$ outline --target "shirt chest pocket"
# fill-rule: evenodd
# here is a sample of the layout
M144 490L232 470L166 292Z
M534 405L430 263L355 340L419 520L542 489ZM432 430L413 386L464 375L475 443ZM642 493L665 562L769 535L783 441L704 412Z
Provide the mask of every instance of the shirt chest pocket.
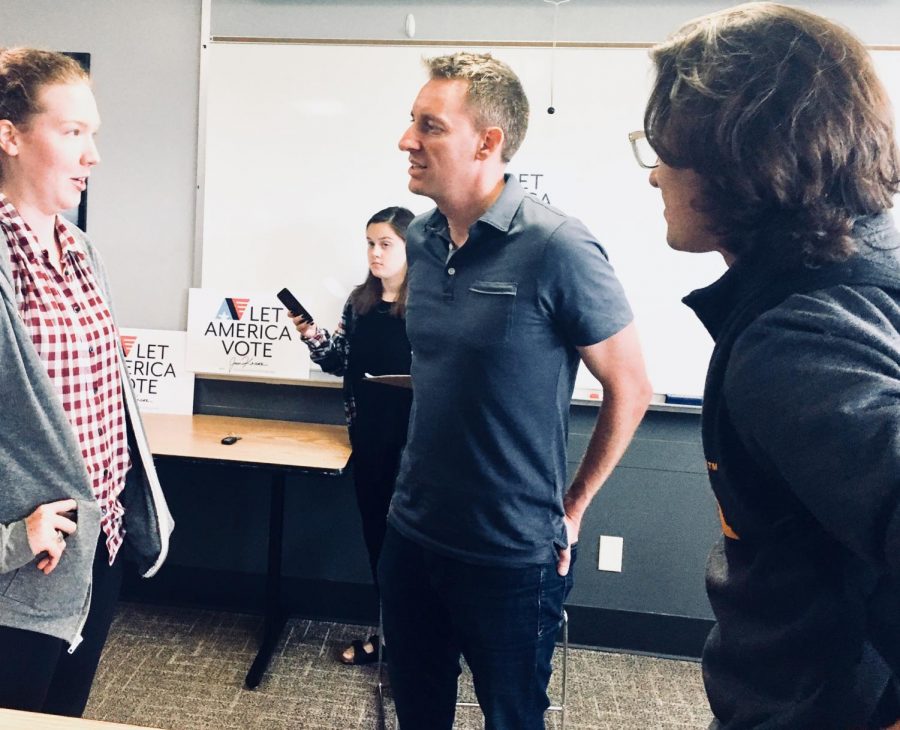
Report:
M465 317L467 330L465 339L473 345L479 347L487 347L505 342L509 337L512 329L517 291L517 282L482 281L475 281L467 290L466 312Z

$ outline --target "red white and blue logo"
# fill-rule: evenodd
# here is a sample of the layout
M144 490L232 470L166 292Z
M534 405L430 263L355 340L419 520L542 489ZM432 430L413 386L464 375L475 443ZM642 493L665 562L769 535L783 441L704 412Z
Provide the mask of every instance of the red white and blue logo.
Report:
M132 348L137 339L137 336L124 335L120 335L120 339L125 356L128 357L130 354Z
M220 306L214 319L219 320L241 320L250 300L249 298L225 298Z

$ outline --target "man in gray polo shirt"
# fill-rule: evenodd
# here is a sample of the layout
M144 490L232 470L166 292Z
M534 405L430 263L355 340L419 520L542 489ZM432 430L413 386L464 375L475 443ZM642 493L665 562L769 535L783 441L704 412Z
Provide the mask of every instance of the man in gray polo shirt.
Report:
M409 290L407 328L413 352L414 402L408 441L388 519L388 534L381 558L380 575L390 675L402 730L449 730L453 722L460 653L468 660L488 729L542 729L554 642L571 579L570 569L580 522L590 501L622 455L649 402L650 392L630 308L602 248L582 224L528 195L503 171L525 135L529 106L519 81L509 67L487 55L461 53L429 60L431 78L413 103L412 123L399 144L409 155L410 191L432 198L438 208L417 218L408 229ZM604 386L604 402L582 466L565 492L566 441L569 406L579 357Z

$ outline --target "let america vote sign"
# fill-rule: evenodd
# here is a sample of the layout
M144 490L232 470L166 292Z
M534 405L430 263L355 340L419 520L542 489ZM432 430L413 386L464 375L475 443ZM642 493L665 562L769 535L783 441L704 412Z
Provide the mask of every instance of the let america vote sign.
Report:
M188 367L196 372L258 378L295 380L309 378L309 360L307 347L303 344L285 308L277 299L274 292L244 292L227 290L191 289L189 296L188 335Z
M186 369L186 332L180 331L120 328L120 338L125 357L125 366L137 399L139 409L144 412L192 414L193 408L194 374Z

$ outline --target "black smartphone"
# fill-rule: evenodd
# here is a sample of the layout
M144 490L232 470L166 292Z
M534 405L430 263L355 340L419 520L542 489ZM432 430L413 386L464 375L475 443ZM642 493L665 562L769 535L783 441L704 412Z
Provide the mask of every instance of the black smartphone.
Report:
M313 322L313 318L292 293L287 288L283 288L276 296L288 310L294 315L302 316L303 319L311 323Z

